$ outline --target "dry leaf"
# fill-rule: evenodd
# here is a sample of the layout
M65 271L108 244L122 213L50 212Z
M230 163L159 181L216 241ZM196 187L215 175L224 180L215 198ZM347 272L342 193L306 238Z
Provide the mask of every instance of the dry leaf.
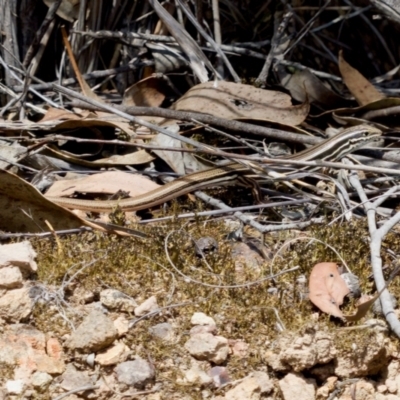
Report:
M293 98L300 102L304 102L308 100L311 104L315 102L331 108L335 108L344 104L346 100L338 95L329 88L323 84L323 82L309 70L307 69L301 71L297 71L293 74L289 74L283 66L279 67L278 72L281 83L290 93Z
M339 307L343 302L344 297L349 293L349 289L339 273L337 263L325 262L323 263L316 264L312 270L309 280L309 295L310 301L322 311L333 316L343 319L344 317Z
M301 124L305 119L309 111L309 104L305 103L297 106L293 106L289 95L281 92L256 88L250 85L240 84L229 82L220 81L218 82L209 82L200 84L193 87L171 107L176 110L200 112L216 116L220 118L233 119L242 118L267 120L291 126L295 126Z
M107 172L96 174L82 178L61 180L54 183L49 189L46 194L48 196L70 196L76 192L89 193L102 193L113 194L121 190L128 192L131 197L139 196L152 190L156 189L161 186L146 177L136 174L131 174L120 171L111 171Z
M156 76L152 75L134 84L125 90L122 104L125 106L132 106L155 107L160 107L164 101L166 96L166 90L164 81Z
M357 304L357 310L355 314L351 315L345 315L344 317L346 320L351 322L355 322L359 320L365 316L370 308L379 297L381 292L379 292L374 296L361 303Z
M17 176L4 170L0 170L0 229L7 232L26 233L41 233L49 230L49 225L56 231L70 229L78 229L85 225L100 231L127 236L147 237L139 231L131 229L127 230L122 227L99 224L89 221L80 218L72 212L62 207L55 204L47 199L33 186Z
M361 73L351 66L344 60L342 50L339 53L339 67L343 80L347 87L354 96L359 104L364 105L383 99L385 96L376 89Z
M76 229L88 223L79 218L71 212L49 201L34 187L17 176L4 170L0 170L0 229L9 232L28 232L33 233L38 232L49 231L46 222L47 220L54 230L69 229Z
M79 11L80 0L62 0L62 1L58 9L56 14L60 17L70 22L74 22L78 17ZM43 0L45 4L49 7L57 0Z

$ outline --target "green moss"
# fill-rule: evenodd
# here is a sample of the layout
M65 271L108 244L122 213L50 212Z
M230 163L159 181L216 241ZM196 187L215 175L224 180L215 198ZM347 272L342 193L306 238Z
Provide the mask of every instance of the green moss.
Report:
M316 325L312 314L319 313L318 326L323 330L334 331L345 324L319 312L310 302L301 300L297 279L302 273L308 278L312 265L322 261L340 261L335 253L322 243L310 240L294 241L281 252L272 265L270 261L266 261L261 272L250 268L239 278L230 253L230 244L226 239L227 229L224 223L197 218L191 222L176 220L156 226L141 228L149 235L149 239L124 238L93 233L60 238L60 246L52 239L34 241L34 246L38 254L38 280L57 289L65 279L80 271L70 286L65 288L66 300L76 285L97 294L102 290L109 287L120 290L140 302L152 295L156 295L160 306L181 305L177 307L166 308L159 314L136 323L124 340L139 355L146 359L150 357L157 366L158 378L166 381L165 392L188 394L200 399L202 394L195 388L181 387L176 383L181 365L189 364L189 357L183 346L189 337L190 318L194 312L201 311L213 317L217 322L219 334L231 339L241 339L249 344L249 355L245 360L232 357L227 362L232 379L243 378L249 371L265 368L262 355L267 348L265 342L275 340L280 334L277 325L280 320L288 332L302 333L306 327ZM364 293L373 291L373 282L370 278L368 231L364 222L357 222L312 227L306 234L330 245L345 259L354 274L359 276ZM66 333L71 329L59 315L56 309L47 305L37 305L34 315L35 325L44 331ZM176 342L167 344L150 336L147 330L151 325L172 320L178 327ZM362 329L335 336L335 346L342 351L350 351L352 343L368 343L370 331ZM207 264L195 254L192 240L203 236L212 236L219 242L219 251L207 255ZM218 289L215 285L232 285L246 281L253 281L269 274L270 268L274 273L299 265L298 271L252 286L236 289L224 288ZM265 240L271 251L275 252L289 240L298 237L299 232L281 232L268 235ZM400 247L400 240L394 235L389 235L385 245L397 252ZM205 286L183 278L181 274L215 287ZM395 295L399 295L399 284L395 281L391 287ZM267 290L273 286L279 290L277 295L268 294ZM391 259L383 253L384 263L392 263ZM176 269L171 268L168 258L172 260Z

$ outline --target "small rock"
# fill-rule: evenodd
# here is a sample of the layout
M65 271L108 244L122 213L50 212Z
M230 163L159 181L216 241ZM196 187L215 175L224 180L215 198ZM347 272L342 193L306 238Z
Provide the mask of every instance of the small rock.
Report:
M57 338L49 338L47 341L46 345L46 349L47 355L55 359L56 360L62 360L63 356L63 352L62 347L60 343Z
M53 380L52 376L45 372L36 371L36 372L32 374L31 379L32 386L38 391L41 393L45 391Z
M170 342L174 340L175 339L175 335L173 326L169 323L161 323L149 328L149 333L157 338L166 342Z
M21 379L17 379L19 380L10 380L6 381L5 386L5 388L8 394L15 395L19 395L23 393L25 388L25 384L23 380Z
M196 361L193 361L190 369L185 372L184 379L185 383L189 383L193 385L197 385L201 387L208 385L212 382L212 377L209 376L201 367Z
M345 272L340 275L345 282L350 292L349 295L350 297L357 298L361 296L361 290L359 278L355 275L351 273L347 272Z
M34 260L37 255L29 241L24 241L22 242L16 243L0 246L0 268L5 267L11 266L15 266L27 271L28 272L37 272L37 265Z
M388 392L392 394L399 394L400 396L400 361L397 359L393 359L389 364L387 367L387 370L385 378L386 378L384 382Z
M260 268L264 262L264 260L259 251L251 247L247 244L242 242L237 242L233 244L231 252L232 258L235 264L235 270L238 275L242 275L244 271L248 271L250 269L258 272Z
M260 371L255 371L250 374L250 377L255 378L260 388L262 394L265 394L270 392L274 389L274 385L272 380L270 378L266 372Z
M129 323L128 319L121 315L113 321L114 326L116 329L118 333L118 337L120 337L126 334L129 330Z
M385 395L381 393L376 393L373 398L375 400L399 400L400 398L400 397L396 395L390 394ZM365 398L367 398L366 396Z
M214 238L210 237L203 237L195 241L195 251L197 256L201 256L205 253L208 253L218 249L218 244L216 240Z
M62 360L58 360L48 355L45 350L46 346L45 335L41 332L31 326L23 324L16 324L8 326L4 333L0 337L0 364L6 364L10 366L18 366L14 371L14 379L29 379L34 371L45 372L49 374L59 374L63 372L65 368L64 364Z
M221 336L215 336L209 333L201 333L193 336L185 343L185 348L191 355L197 359L202 360L213 362L217 364L221 364L227 359L229 352L228 340Z
M239 358L243 358L247 357L249 350L249 345L243 341L241 340L229 340L228 342L233 356L235 356Z
M192 325L207 325L216 326L215 320L212 318L201 312L197 312L195 313L194 313L190 321Z
M74 290L70 300L71 302L72 300L77 304L88 304L93 302L95 298L95 294L91 291L84 288L80 286L77 286Z
M332 336L326 332L320 331L315 331L311 333L307 333L300 337L294 337L290 335L282 335L278 340L276 345L273 350L267 350L264 356L268 364L276 371L285 371L291 369L297 372L311 368L318 364L326 364L333 360L336 355L336 350L334 345Z
M87 365L88 365L92 368L94 367L95 361L95 357L96 357L95 353L91 353L88 355L87 356L85 361Z
M2 268L0 270L0 288L13 289L17 288L21 288L23 285L23 277L21 272L19 268L17 267L12 266L8 267Z
M31 314L32 310L33 304L32 300L29 295L29 290L26 288L16 289L7 291L0 299L0 317L9 322L19 322L27 317Z
M227 371L226 367L223 367L217 366L212 368L209 372L209 376L210 375L213 381L215 387L218 388L227 383L230 382L230 378Z
M358 394L355 396L359 399L366 399L364 400L374 399L374 400L383 395L376 396L376 392L375 389L374 384L363 379L360 379L352 385L345 386L344 390L341 395L341 398L346 399L350 399L355 397L354 393Z
M210 333L214 335L217 334L217 329L215 325L197 325L193 327L192 327L190 331L190 336L192 336L201 333Z
M97 354L95 359L97 363L103 366L115 365L122 362L126 360L128 356L130 351L128 347L123 343L117 343L103 352Z
M147 314L153 311L155 311L159 309L157 302L156 296L151 296L151 297L144 301L142 304L135 308L134 313L136 317L139 317Z
M352 378L378 374L381 371L386 367L391 356L386 344L386 335L379 333L370 336L367 342L354 342L353 344L357 347L356 351L343 353L342 352L336 357L334 374L340 378L345 378L352 377Z
M261 389L258 383L256 378L252 377L246 377L245 379L232 389L226 392L225 396L225 400L259 400L261 397Z
M117 366L114 370L117 375L117 380L121 383L123 383L129 386L133 386L139 389L143 389L145 385L152 382L155 376L155 373L153 368L146 360L139 358L132 361L127 361L122 363Z
M288 373L284 378L279 381L279 386L281 390L284 400L294 400L292 399L301 400L315 400L315 380L311 379L305 379L301 374L295 373Z
M388 390L387 386L382 384L378 384L376 388L377 392L381 393L383 394L387 392Z
M127 296L123 293L117 290L111 289L107 289L100 292L100 300L103 305L109 309L127 312L133 312L138 305L135 300Z
M60 385L64 390L69 391L77 388L82 386L93 385L93 383L91 379L86 371L80 371L75 368L72 364L68 364L66 370L61 376L62 380L61 379Z
M110 345L117 337L117 332L112 321L100 311L94 309L83 321L77 329L72 333L70 338L66 344L70 349L80 350L86 352L96 352Z

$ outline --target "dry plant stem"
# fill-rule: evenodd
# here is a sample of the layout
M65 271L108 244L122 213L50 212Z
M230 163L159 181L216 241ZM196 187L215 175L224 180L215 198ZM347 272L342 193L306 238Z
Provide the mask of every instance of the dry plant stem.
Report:
M157 132L162 133L166 135L175 139L191 145L197 148L205 150L213 150L220 154L220 152L215 148L211 146L204 145L200 143L177 134L175 134L166 129L157 126L139 118L134 117L111 106L89 98L73 91L56 84L53 84L53 88L58 92L65 94L70 97L75 98L93 105L99 109L113 113L127 119L127 120L140 125L144 126Z
M386 41L382 36L379 31L362 12L360 16L363 20L370 28L372 32L376 35L382 46L385 50L391 62L395 67L397 64L396 60L389 48ZM349 5L352 9L356 9L359 7L355 7L349 0L344 0L345 3Z
M76 393L83 392L90 390L95 390L100 388L100 386L98 385L85 385L69 391L60 395L53 399L54 400L61 400L64 398Z
M56 84L52 84L53 88L58 92L92 105L98 109L110 112L125 118L129 121L142 125L157 132L162 133L168 136L193 146L199 150L224 157L238 159L249 159L246 157L238 157L237 155L218 150L214 147L202 144L198 142L177 134L141 119L130 115L122 111L117 108L97 101L89 98L76 92ZM399 170L384 168L372 168L359 165L355 165L349 166L343 163L320 161L304 161L290 160L290 164L295 165L316 167L344 168L355 170L359 170L398 175L400 174ZM288 164L288 160L278 159L269 159L265 158L261 159L249 158L251 161L262 161L264 165L279 164ZM300 136L295 134L291 134L287 132L273 129L267 129L272 134L268 137L277 137L281 139L287 135L293 137ZM287 138L285 140L291 140ZM311 139L309 137L307 141Z
M356 173L351 173L349 179L352 185L357 191L367 213L367 218L371 240L370 244L371 256L371 261L375 284L378 292L386 286L382 270L382 261L380 253L381 252L382 242L385 236L396 224L400 222L400 212L398 212L391 218L385 221L383 225L378 230L376 220L376 209L386 198L380 198L374 202L371 202L367 197ZM388 290L384 290L380 296L380 299L383 313L389 325L395 334L400 338L400 323L395 314ZM394 190L398 190L399 186L395 188L391 188L386 194L386 197L390 196Z
M6 64L12 66L17 66L19 62L19 52L17 32L17 19L18 15L17 8L17 1L0 0L0 29L2 34L3 52L3 56ZM9 88L17 83L15 76L11 75L9 69L5 69L5 83Z
M200 82L204 82L208 81L208 73L205 67L206 65L216 76L217 74L212 65L202 51L195 41L187 32L168 12L157 0L148 0L149 4L151 5L158 16L162 21L168 30L178 43L184 53L189 61L189 64L194 74L199 80Z
M151 60L145 61L147 60L134 63L130 63L124 66L104 70L96 71L84 74L81 76L87 81L93 79L103 78L131 71L148 66L153 66L155 62ZM52 84L57 82L44 83L41 80L34 77L30 77L35 81L43 83L34 84L30 85L30 88L38 91L41 90L48 90L52 89ZM67 86L72 85L77 83L76 78L68 78L63 80L59 83L63 86ZM16 85L11 88L16 92L20 92L24 89L22 85ZM19 69L18 72L23 73ZM10 69L15 69L14 67Z
M299 166L301 167L306 166L311 167L340 169L344 168L350 170L355 170L385 174L400 175L400 170L398 169L371 167L360 165L353 165L349 166L343 163L338 162L316 161L310 161L290 160L255 157L230 153L216 150L210 146L210 148L204 149L199 142L194 142L197 149L190 149L171 147L164 147L145 145L138 143L132 143L115 140L105 141L93 139L82 139L59 135L55 135L50 140L46 140L46 142L54 142L60 140L67 140L79 142L115 144L153 150L152 149L173 151L178 152L197 153L201 152L205 154L215 155L236 160L246 160L254 162L260 162L260 167L264 166L283 165ZM169 132L165 135L173 137L184 142L186 138ZM159 130L160 128L154 125Z
M189 19L191 21L198 31L208 42L214 49L222 59L233 78L235 82L240 83L241 79L240 78L235 71L226 56L222 51L220 47L207 33L198 23L196 19L192 14L182 2L181 0L177 0L182 10Z
M324 217L312 219L308 221L279 225L263 225L255 221L251 218L238 211L234 212L234 209L226 205L221 201L213 198L200 191L197 191L193 193L199 198L208 204L209 204L226 212L233 212L233 216L240 220L242 222L252 227L258 231L263 234L270 232L276 231L280 231L292 229L304 229L304 228L314 224L319 224L324 222Z
M283 40L285 40L285 31L291 18L293 14L292 12L288 12L284 14L281 22L278 27L275 31L271 43L271 47L270 51L267 56L265 62L261 71L255 82L257 85L266 86L267 81L269 72L272 62L275 57L277 52L279 52L279 48L281 45Z
M286 51L285 50L285 55L289 53L301 40L308 32L314 33L314 30L310 30L314 22L321 13L327 8L331 1L332 0L327 0L323 6L318 9L318 10L311 19L307 21L307 24L303 26L303 27L298 34L296 39Z
M24 104L29 88L32 79L30 77L35 75L38 67L43 55L50 37L55 25L55 19L53 18L50 22L45 33L42 37L39 44L40 47L37 50L29 65L25 78L24 89L21 95L21 103Z
M54 19L57 11L62 1L63 0L56 0L49 8L47 12L46 16L42 23L31 44L26 54L23 63L23 67L27 68L32 60L40 45L40 41L45 34L50 24Z
M325 24L323 24L311 30L312 33L316 33L320 31L324 30L335 24L339 23L345 20L347 21L359 15L360 14L365 12L371 9L371 5L369 5L363 8L360 8L353 12L347 14L347 13L343 14L329 22ZM349 7L350 10L353 7ZM343 9L345 8L344 6Z
M219 118L208 114L193 112L181 111L152 107L139 107L131 106L113 105L113 108L133 116L156 116L168 119L177 119L183 121L192 122L199 121L206 124L210 124L237 132L245 132L256 135L289 142L307 144L313 145L321 142L324 139L272 128L268 128L238 121ZM105 109L96 106L88 99L78 101L74 100L72 103L73 106L94 110Z
M31 238L36 237L41 238L45 238L53 236L53 232L43 232L39 233L1 233L0 236L0 240L5 240L13 238ZM89 232L93 231L93 229L88 227L80 227L82 228L71 229L59 231L53 231L59 236L61 236L81 233L85 232Z
M0 56L0 64L4 67L6 71L8 71L10 76L14 77L17 82L23 83L23 80L20 78L18 76L15 72L11 70L6 62L7 61ZM60 106L59 105L40 93L33 89L29 86L28 89L30 91L36 95L44 101L50 105L56 108L60 108ZM24 89L24 84L23 87ZM23 88L22 91L24 90Z
M220 14L219 5L219 0L212 0L213 25L214 29L214 33L215 41L219 48L220 48L222 43L221 26ZM224 76L223 71L223 62L219 54L216 58L217 66L216 68L222 76ZM201 27L201 20L199 24Z
M292 205L296 205L310 202L310 199L298 199L300 200L295 200L279 202L274 202L249 206L236 207L232 208L226 206L226 209L215 210L192 213L179 214L175 216L162 217L145 220L138 221L138 224L146 224L155 222L159 222L176 219L190 218L212 216L217 216L223 214L229 214L241 211L249 211L262 208L262 209L276 207L282 207ZM0 239L3 237L0 235Z

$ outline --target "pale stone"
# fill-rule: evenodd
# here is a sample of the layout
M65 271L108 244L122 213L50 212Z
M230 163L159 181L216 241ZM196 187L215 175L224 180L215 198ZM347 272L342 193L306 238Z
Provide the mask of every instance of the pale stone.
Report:
M129 330L129 322L127 318L121 315L113 321L114 326L116 329L118 333L118 337L120 337L126 334Z
M243 358L247 357L249 350L249 345L245 342L241 340L229 340L229 345L233 356L235 356L239 358Z
M386 348L385 341L385 335L378 333L379 334L372 335L370 339L362 343L357 343L357 349L353 352L347 352L343 354L339 354L336 359L336 363L334 373L340 378L352 378L370 375L374 375L382 371L387 365L390 355ZM385 382L388 387L390 392L390 385L386 382Z
M68 365L65 371L62 375L60 385L64 390L69 391L77 388L82 386L93 385L92 380L87 371L80 371L75 368L72 363Z
M273 382L270 378L266 372L260 371L255 371L250 374L250 377L255 378L260 388L262 394L269 393L273 390L274 386Z
M100 311L94 309L83 321L79 327L72 333L70 338L67 342L67 346L71 349L81 350L87 352L95 352L107 347L117 338L117 332L112 321Z
M352 400L354 397L354 393L356 393L357 399L364 400L375 400L377 395L380 396L385 396L376 392L373 384L362 379L352 385L346 386L343 392L339 398L341 400L347 399Z
M381 393L376 393L373 399L374 400L400 400L400 397L396 395L390 394L385 395Z
M64 363L60 360L55 359L46 354L45 348L46 343L44 334L31 326L22 324L15 324L9 326L0 338L0 362L11 366L18 365L14 372L14 379L28 379L34 371L45 372L49 374L59 374L63 372L65 368Z
M32 374L31 381L33 387L40 392L44 392L48 387L52 381L53 380L52 376L45 372L42 372L38 371Z
M212 377L209 376L201 367L197 362L193 361L190 369L185 372L184 379L185 382L188 383L195 385L204 386L210 384L212 381Z
M17 243L9 244L0 246L0 268L4 267L13 266L26 270L29 272L37 272L37 265L34 260L37 255L29 241L24 241Z
M0 317L9 322L19 322L27 317L31 314L32 310L33 304L32 300L29 295L29 290L26 288L16 289L7 291L0 299Z
M208 316L205 314L201 312L197 312L195 313L194 313L190 321L192 325L211 325L215 326L216 324L213 318Z
M292 399L301 400L315 400L315 393L316 395L315 386L315 380L311 379L305 379L301 374L295 373L288 373L284 378L279 381L279 386L281 390L284 400L294 400Z
M226 400L259 400L261 397L261 389L258 383L256 378L252 377L247 377L245 379L232 389L226 392L225 397Z
M19 268L17 267L12 266L8 267L5 267L0 269L0 287L3 288L10 289L21 288L23 285L23 277L21 272Z
M115 365L126 360L128 356L130 351L128 347L123 343L117 343L104 351L96 355L95 359L97 363L103 366Z
M61 345L58 339L56 338L49 338L46 343L46 349L47 355L57 360L62 360L63 358L63 350Z
M173 326L169 323L167 322L165 323L161 323L153 326L149 328L149 333L153 336L165 342L172 342L175 338L175 334Z
M387 367L387 378L385 381L385 385L386 385L389 392L389 393L396 394L400 394L400 361L395 359L391 361Z
M149 313L155 311L159 309L157 302L156 296L151 296L151 297L147 299L141 304L137 307L135 308L134 312L135 316L140 317Z
M388 390L387 386L382 384L378 384L376 388L377 392L382 393L382 394L387 392Z
M218 334L217 333L217 329L215 325L197 325L193 327L192 327L190 331L190 336L197 335L195 334L202 333L210 333L214 335Z
M267 350L264 355L267 363L276 371L283 371L292 370L296 372L311 368L314 366L328 363L334 359L336 355L336 351L331 334L321 331L317 331L313 333L308 333L300 337L294 337L290 334L279 338L273 350Z
M100 301L103 305L109 309L127 312L133 312L138 305L135 300L127 296L123 293L117 290L111 289L106 289L100 292Z
M209 371L209 376L212 378L214 387L218 388L230 382L231 380L229 376L228 371L226 367L218 366L213 366Z
M140 389L144 388L145 385L153 381L155 374L154 368L145 360L140 358L138 358L132 361L127 361L122 363L117 366L114 370L117 375L118 382Z
M193 336L185 343L185 348L191 355L197 359L201 360L205 360L219 364L223 362L227 359L229 352L228 340L221 336L215 336L209 333L201 333Z
M22 394L25 388L25 384L23 380L19 379L17 380L10 380L6 381L5 386L5 388L8 394L11 394L18 395Z

